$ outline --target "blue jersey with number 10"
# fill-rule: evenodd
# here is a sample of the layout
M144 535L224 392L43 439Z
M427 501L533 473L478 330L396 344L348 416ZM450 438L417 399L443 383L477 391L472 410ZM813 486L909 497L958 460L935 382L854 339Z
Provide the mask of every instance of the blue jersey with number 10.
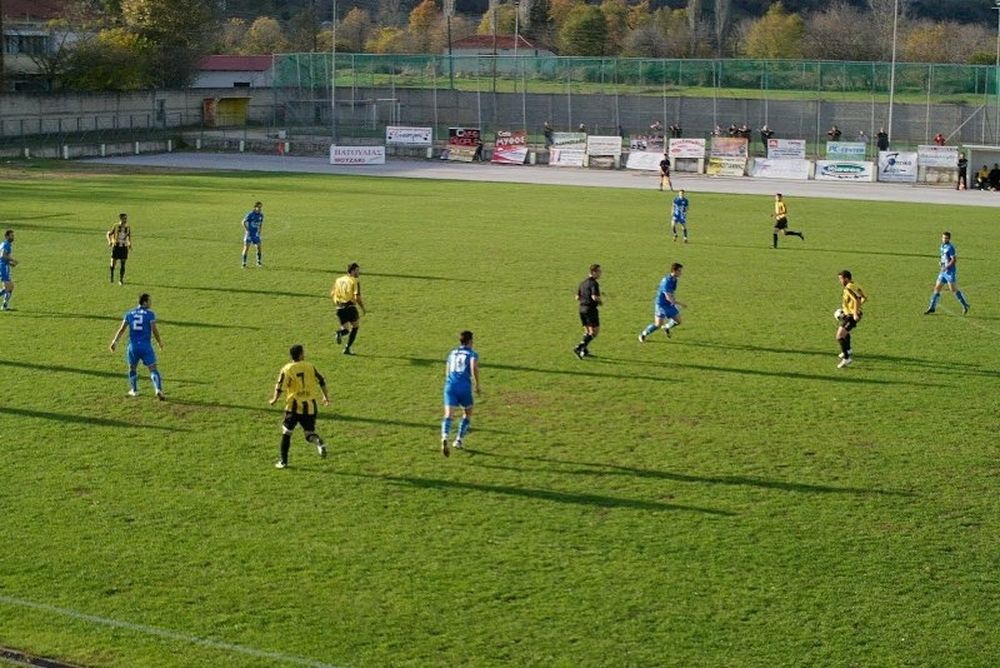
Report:
M447 372L446 387L459 388L470 388L472 381L472 360L478 360L478 354L469 348L463 346L455 349L450 352L447 358L446 365Z
M124 315L124 319L128 324L129 336L130 344L134 346L142 346L151 347L151 341L152 326L155 322L155 315L152 311L141 306L137 307L129 311Z
M672 217L674 221L681 222L686 222L686 216L689 203L687 197L677 196L673 201L673 208Z
M255 235L259 234L260 228L263 222L264 217L263 213L253 210L246 214L244 221L247 233L251 235Z

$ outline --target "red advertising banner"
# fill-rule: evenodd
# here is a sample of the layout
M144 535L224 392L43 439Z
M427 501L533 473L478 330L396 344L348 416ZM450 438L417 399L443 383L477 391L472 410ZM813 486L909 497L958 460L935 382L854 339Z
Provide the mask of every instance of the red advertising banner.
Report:
M527 134L525 130L506 131L502 130L496 132L494 153L491 162L499 164L524 164L527 158Z
M481 136L481 132L479 128L473 128L449 127L448 152L448 159L453 161L470 162L474 160L482 145Z

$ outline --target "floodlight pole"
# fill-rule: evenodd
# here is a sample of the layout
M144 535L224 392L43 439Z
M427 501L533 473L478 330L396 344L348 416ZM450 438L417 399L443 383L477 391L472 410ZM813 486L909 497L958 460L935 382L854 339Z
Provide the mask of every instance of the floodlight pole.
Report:
M336 38L337 16L337 0L332 0L331 50L331 139L333 144L337 144L337 121L336 92Z
M898 3L898 0L894 1L893 19L892 54L891 60L890 83L888 117L887 132L889 141L892 142L892 132L893 110L895 86L895 73L897 46Z
M994 122L995 130L995 137L994 144L1000 144L1000 0L994 0L994 5L992 9L997 11L998 22L997 23L997 47L995 69L995 78L996 110Z

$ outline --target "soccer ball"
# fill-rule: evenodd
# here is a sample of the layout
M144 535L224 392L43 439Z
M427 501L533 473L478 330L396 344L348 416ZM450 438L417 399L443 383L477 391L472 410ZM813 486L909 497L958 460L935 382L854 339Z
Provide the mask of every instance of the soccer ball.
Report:
M840 307L833 312L833 316L836 321L839 322L843 319L844 313L844 312Z

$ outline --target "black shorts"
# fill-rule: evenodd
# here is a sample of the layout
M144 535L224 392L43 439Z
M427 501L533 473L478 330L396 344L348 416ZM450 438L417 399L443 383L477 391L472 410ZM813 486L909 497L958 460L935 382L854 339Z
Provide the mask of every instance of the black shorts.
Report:
M859 324L862 317L862 313L858 315L858 319L856 321L850 314L846 314L841 317L840 324L845 330L849 332L855 328Z
M359 313L357 308L354 304L337 307L336 314L341 325L358 321L359 317Z
M117 244L112 246L112 256L111 256L113 260L126 260L128 257L129 247Z
M581 324L585 327L600 327L599 313L598 308L593 307L580 311L580 318Z
M289 432L293 431L297 425L301 425L304 431L309 432L315 432L316 413L306 415L285 411L283 422L283 427Z
M784 230L788 228L788 222L786 217L783 217L776 219L774 227L779 230Z

